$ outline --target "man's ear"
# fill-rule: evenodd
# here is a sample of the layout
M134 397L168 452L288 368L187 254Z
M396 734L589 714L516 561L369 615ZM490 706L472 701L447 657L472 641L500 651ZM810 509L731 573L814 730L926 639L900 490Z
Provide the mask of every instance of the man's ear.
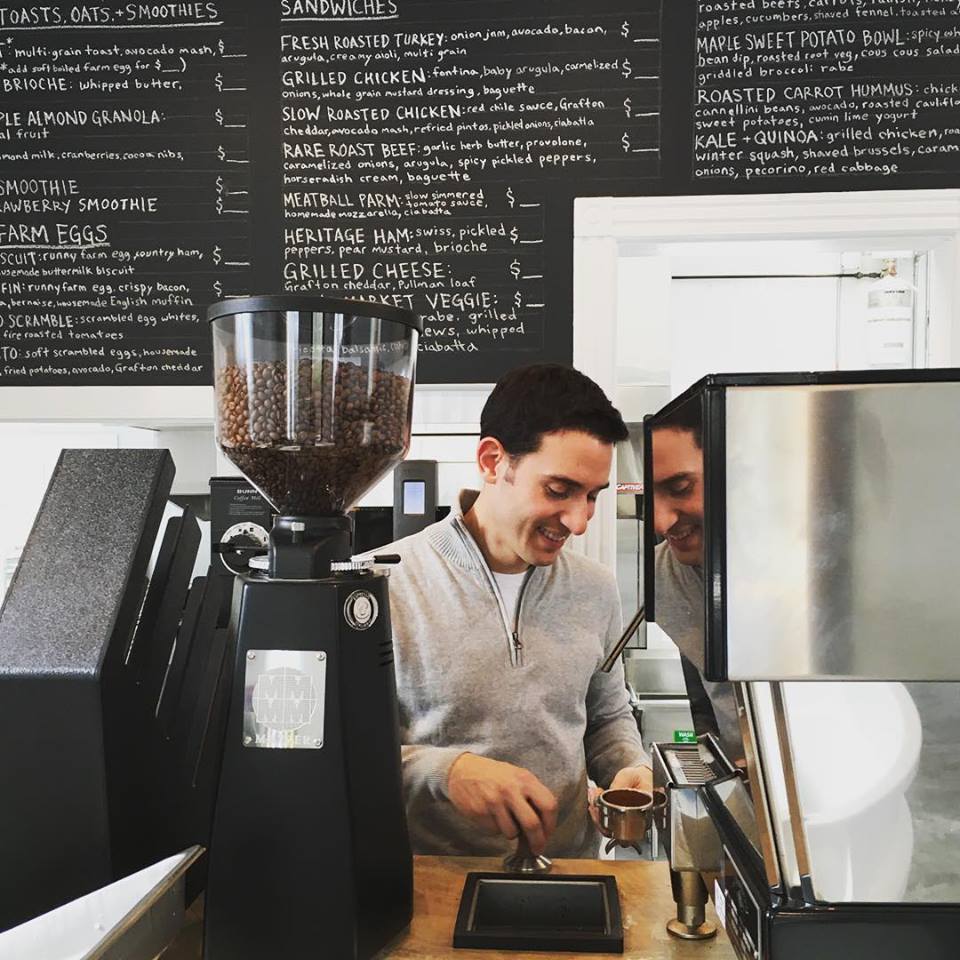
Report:
M484 484L495 484L500 476L509 465L509 456L500 441L492 437L484 437L479 440L477 451L477 464Z

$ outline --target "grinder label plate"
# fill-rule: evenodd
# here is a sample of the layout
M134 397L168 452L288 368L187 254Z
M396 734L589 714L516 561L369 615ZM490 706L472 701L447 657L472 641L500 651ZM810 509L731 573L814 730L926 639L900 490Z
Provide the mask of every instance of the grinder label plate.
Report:
M324 651L259 650L247 650L245 665L243 745L252 748L291 749L319 749L323 747L327 659Z

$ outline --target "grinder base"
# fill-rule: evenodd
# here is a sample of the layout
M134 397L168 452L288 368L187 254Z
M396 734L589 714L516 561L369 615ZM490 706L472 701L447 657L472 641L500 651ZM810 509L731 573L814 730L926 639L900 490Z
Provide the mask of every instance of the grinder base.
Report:
M236 633L237 647L223 762L213 826L205 910L205 960L254 960L327 956L341 960L367 960L407 926L412 914L412 858L403 807L396 692L386 579L380 574L347 574L320 580L272 580L243 577L238 582L231 630Z

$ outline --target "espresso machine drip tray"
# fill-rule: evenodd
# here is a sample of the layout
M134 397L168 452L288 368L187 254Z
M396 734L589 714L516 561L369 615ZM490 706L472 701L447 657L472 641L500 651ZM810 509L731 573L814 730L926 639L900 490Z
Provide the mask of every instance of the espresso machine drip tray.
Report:
M454 933L453 946L459 948L548 951L571 951L581 953L623 953L623 935L619 899L615 878L609 875L515 876L496 873L469 873L465 883Z
M663 744L659 745L666 759L676 784L683 786L699 786L710 782L727 773L724 769L714 770L704 762L699 743L692 744Z

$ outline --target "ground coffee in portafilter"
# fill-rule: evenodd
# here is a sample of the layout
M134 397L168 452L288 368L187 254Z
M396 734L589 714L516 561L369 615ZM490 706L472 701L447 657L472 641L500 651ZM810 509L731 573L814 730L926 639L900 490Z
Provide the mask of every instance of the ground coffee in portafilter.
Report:
M286 515L327 515L340 513L359 498L406 449L411 380L385 370L372 371L351 362L312 361L307 359L298 364L296 388L288 401L286 362L256 361L249 370L228 364L217 373L219 440L230 458L281 512Z

